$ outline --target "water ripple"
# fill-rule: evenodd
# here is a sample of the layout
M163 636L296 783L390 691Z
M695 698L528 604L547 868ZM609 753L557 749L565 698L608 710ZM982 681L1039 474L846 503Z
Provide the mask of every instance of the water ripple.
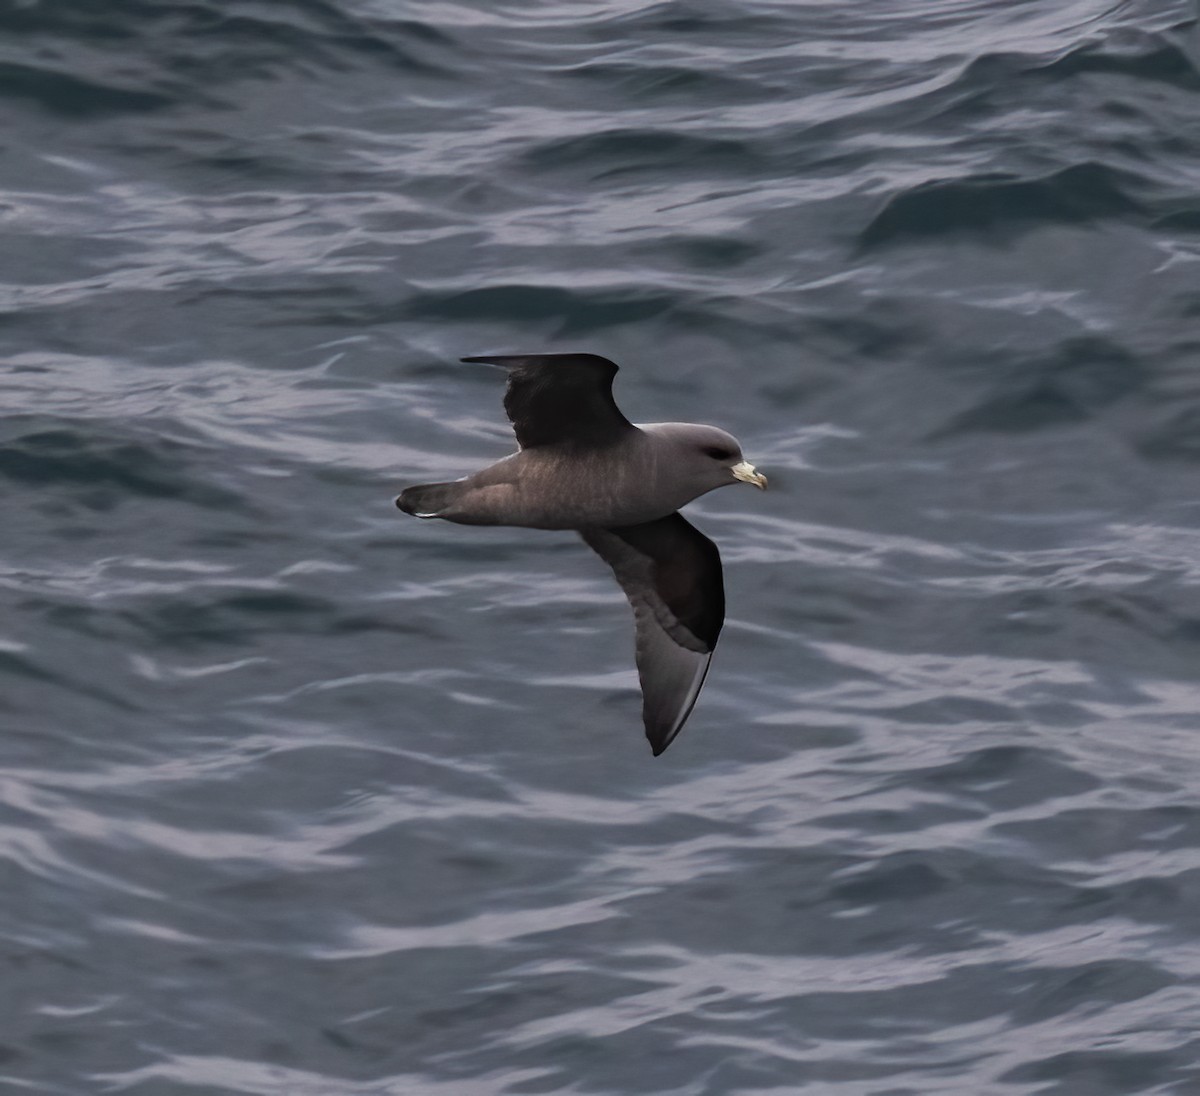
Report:
M874 4L654 2L509 4L296 0L270 5L59 0L0 11L8 142L0 176L0 370L9 414L0 428L0 714L0 954L6 992L0 1087L47 1093L525 1093L1176 1094L1197 1088L1197 710L1200 705L1200 515L1196 502L1196 24L1176 0ZM705 420L728 426L773 480L769 493L714 492L688 509L725 558L730 619L687 733L657 761L644 748L628 605L576 535L405 521L391 501L404 484L460 476L512 449L497 376L452 363L465 354L504 350L595 350L621 362L617 399L636 421Z

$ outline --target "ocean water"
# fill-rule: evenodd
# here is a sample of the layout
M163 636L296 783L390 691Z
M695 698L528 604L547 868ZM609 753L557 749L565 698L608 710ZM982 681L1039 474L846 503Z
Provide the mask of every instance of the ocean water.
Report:
M1200 1091L1200 31L1184 0L661 0L187 0L12 0L0 10L0 1085L12 1093L300 1096L785 1096L1183 1096ZM724 553L730 616L705 691L682 736L657 760L642 737L629 610L604 566L570 534L415 523L391 505L402 485L464 474L511 450L496 371L455 364L466 353L567 350L601 352L622 364L616 397L632 419L712 421L734 432L773 487L715 492L687 511Z

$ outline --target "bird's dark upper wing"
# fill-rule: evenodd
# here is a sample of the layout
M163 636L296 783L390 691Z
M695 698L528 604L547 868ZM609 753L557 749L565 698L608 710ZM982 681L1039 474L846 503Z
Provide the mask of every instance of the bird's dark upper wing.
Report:
M681 729L699 694L724 620L724 589L720 555L715 545L676 512L652 522L617 528L580 530L585 542L610 565L634 610L636 630L636 658L643 695L643 720L655 756L662 753Z
M612 393L612 382L618 368L613 362L596 355L580 353L465 357L462 362L491 364L505 368L509 374L504 406L521 448L567 443L582 448L602 447L612 443L633 427L616 406Z

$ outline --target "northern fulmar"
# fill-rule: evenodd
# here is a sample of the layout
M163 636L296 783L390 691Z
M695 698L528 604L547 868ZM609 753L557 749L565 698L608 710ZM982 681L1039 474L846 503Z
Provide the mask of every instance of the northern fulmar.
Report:
M519 451L461 480L407 487L395 501L403 512L423 519L440 518L454 523L576 530L610 567L634 610L637 666L643 695L643 722L654 756L661 754L681 730L699 695L724 619L725 603L721 560L716 546L676 511L685 504L718 487L740 482L765 489L768 479L744 459L738 440L717 427L686 423L631 424L616 406L611 388L618 366L603 357L585 353L466 357L463 362L496 365L509 372L504 404L519 446Z

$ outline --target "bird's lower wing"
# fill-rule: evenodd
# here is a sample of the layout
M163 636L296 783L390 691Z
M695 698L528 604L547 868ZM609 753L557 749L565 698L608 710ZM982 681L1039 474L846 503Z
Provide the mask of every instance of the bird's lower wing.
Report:
M676 512L652 522L618 528L581 530L584 541L611 566L634 611L636 628L636 658L643 695L643 715L646 733L655 756L662 753L681 729L699 695L724 618L724 590L720 556L715 545Z

